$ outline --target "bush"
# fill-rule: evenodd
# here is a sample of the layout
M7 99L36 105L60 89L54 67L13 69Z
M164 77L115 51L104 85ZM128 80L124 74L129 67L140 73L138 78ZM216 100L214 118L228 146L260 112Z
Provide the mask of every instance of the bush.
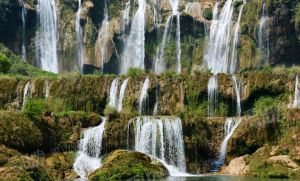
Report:
M280 110L280 103L277 99L270 97L263 97L261 98L255 102L254 107L254 113L258 116L263 116L268 115L274 113L278 113Z
M10 62L8 60L7 56L4 54L0 53L0 72L3 73L7 73L9 70L11 66Z
M107 116L109 116L111 118L116 118L120 115L119 114L115 108L110 107L106 107L104 111L104 115Z
M46 107L45 103L46 104L44 99L28 99L26 103L24 112L27 116L31 117L43 114L43 112L45 112Z
M128 73L127 72L128 76L137 77L138 77L144 74L145 73L144 70L136 68L129 68Z
M205 19L210 20L212 19L212 13L210 8L205 8L203 12L203 15Z

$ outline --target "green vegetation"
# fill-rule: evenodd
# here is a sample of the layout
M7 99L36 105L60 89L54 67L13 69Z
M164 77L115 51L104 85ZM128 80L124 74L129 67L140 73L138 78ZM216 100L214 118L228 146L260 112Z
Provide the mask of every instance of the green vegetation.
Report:
M142 76L145 72L144 70L136 68L129 68L127 75L129 76L136 77Z
M9 70L11 66L10 62L8 60L7 56L4 54L0 54L0 73L7 73Z
M269 97L263 97L261 98L255 102L254 107L254 111L257 116L264 116L269 115L275 113L277 113L281 111L281 106L280 101L275 98Z
M138 179L147 179L162 178L167 176L168 172L166 168L158 160L154 160L145 154L138 152L134 152L122 150L116 150L109 154L104 158L104 163L102 167L90 175L88 179L95 180L115 180Z
M210 8L205 8L203 12L203 17L208 20L211 20L212 18L212 13Z

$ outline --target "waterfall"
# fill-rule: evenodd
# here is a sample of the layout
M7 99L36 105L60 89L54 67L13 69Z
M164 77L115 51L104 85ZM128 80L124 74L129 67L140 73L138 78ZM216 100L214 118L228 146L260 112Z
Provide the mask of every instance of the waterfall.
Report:
M131 4L131 0L128 0L127 4L126 2L125 5L125 9L123 11L122 26L122 31L124 35L125 38L126 28L129 24L130 20L130 14Z
M148 91L149 83L150 81L148 76L147 76L144 82L141 90L140 95L138 102L139 103L138 106L139 114L143 114L145 112L146 106L148 95Z
M38 22L39 26L36 36L36 40L37 56L40 63L40 65L43 70L54 72L54 73L58 73L58 69L57 48L57 19L55 1L53 0L38 0L37 9Z
M160 19L160 16L158 8L159 4L159 0L152 0L151 3L152 3L153 15L153 20L154 28L158 28Z
M76 14L75 25L76 37L77 41L78 59L79 69L82 74L83 71L83 62L84 58L83 45L83 33L82 28L80 24L81 7L81 0L78 0L78 9Z
M165 29L163 34L162 41L158 48L156 52L156 57L154 63L155 61L154 72L157 74L159 74L165 71L166 67L166 63L164 58L165 50L167 42L168 35L170 31L170 22L171 24L171 21L175 15L177 20L176 25L176 69L177 73L180 73L181 71L181 44L180 33L181 35L180 26L180 15L178 9L179 4L179 0L169 0L172 10L172 15L170 15L167 19L165 26Z
M240 23L243 9L245 2L246 4L245 0L243 2L243 3L240 8L239 13L238 19L236 25L234 35L232 50L231 60L230 64L230 68L229 72L232 74L236 72L237 68L237 48L239 33L240 27Z
M152 156L161 160L167 167L169 171L171 176L177 175L179 171L180 172L185 172L186 168L185 159L184 147L182 126L180 118L174 117L138 117L130 121L127 128L130 129L130 124L133 124L134 134L134 150L148 154ZM127 146L130 148L130 145ZM129 137L127 138L129 141Z
M124 80L121 86L120 91L119 97L117 105L117 111L120 112L122 110L123 106L123 101L125 93L125 92L129 78L128 78Z
M214 113L218 106L217 107L218 99L218 82L217 75L212 75L214 76L211 76L208 82L208 116L213 116Z
M269 22L268 11L264 2L263 4L261 17L259 21L258 38L258 44L260 52L260 60L262 64L264 64L268 63L269 55L269 39L268 24Z
M157 74L163 73L165 71L166 67L166 63L164 57L165 51L167 40L168 35L170 27L170 24L172 17L173 16L169 16L167 19L165 26L164 32L163 34L162 41L158 48L156 52L155 64L154 68L154 72Z
M95 127L89 128L84 131L83 137L79 142L79 149L77 152L75 160L73 167L76 173L82 178L87 178L92 172L101 167L101 161L100 157L102 153L102 141L104 133L105 128L106 118L102 118L102 123L99 125Z
M180 26L180 14L178 13L176 17L177 17L177 21L176 34L176 50L177 56L176 54L177 62L177 72L178 74L181 73L181 42L180 33L181 35ZM178 0L177 0L177 4L178 4Z
M45 94L45 98L48 98L50 93L50 87L51 89L50 84L48 80L45 80L44 85Z
M157 115L158 111L159 101L159 94L160 88L159 84L156 85L155 98L156 99L155 102L153 111L153 115Z
M206 48L206 51L204 55L204 62L208 65L206 65L214 74L219 73L227 73L228 69L228 61L227 61L229 54L232 21L233 9L232 0L227 0L222 10L220 15L218 16L218 12L216 7L214 8L213 15L213 19L211 23L210 30L210 35L208 44ZM215 6L218 6L218 3L216 3Z
M292 105L293 108L298 108L300 105L299 93L299 89L298 86L299 88L298 76L299 75L296 76L295 85L294 100L293 104Z
M108 105L109 107L117 109L118 104L117 102L118 86L119 82L119 78L115 78L112 82L111 84L109 97L109 101Z
M101 40L99 43L99 51L101 56L100 57L100 67L102 72L103 72L104 66L104 64L107 58L107 53L106 55L107 49L107 43L109 40L109 22L108 11L108 7L107 0L104 0L104 17L98 39L102 39Z
M237 107L237 112L236 114L237 116L241 116L241 102L240 89L241 83L238 84L237 81L237 79L235 75L232 75L232 79L234 88L234 91L236 95Z
M145 51L144 47L145 35L145 16L146 4L146 0L138 0L139 5L137 10L132 21L130 33L128 38L126 41L125 48L123 52L121 62L122 60L120 73L122 74L126 74L129 68L134 67L132 68L137 68L144 69L144 63Z
M237 120L235 121L231 118L227 118L224 127L225 133L225 137L221 145L219 159L217 162L219 163L217 164L223 165L225 161L226 155L226 151L228 142L235 130L240 123L242 119L241 118L237 118Z
M24 88L23 93L22 107L22 111L25 109L27 97L30 85L30 81L27 81Z
M25 36L26 32L26 18L27 14L26 5L26 0L22 0L22 40L21 55L22 59L26 61L26 34Z

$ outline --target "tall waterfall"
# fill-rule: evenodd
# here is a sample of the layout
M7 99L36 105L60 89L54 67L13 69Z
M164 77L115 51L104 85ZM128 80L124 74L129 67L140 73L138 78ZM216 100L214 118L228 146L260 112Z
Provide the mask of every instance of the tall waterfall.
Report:
M126 74L129 68L134 67L132 68L137 68L144 69L144 64L145 50L144 46L145 42L145 18L146 4L146 0L138 0L139 5L131 24L131 28L129 36L127 40L126 39L126 44L123 52L121 62L121 68L120 73L122 74Z
M268 30L269 22L268 11L264 2L263 4L261 17L259 21L258 38L258 43L260 54L260 63L262 64L266 64L268 63L269 55L269 34Z
M117 111L120 112L122 110L123 106L123 101L125 93L126 88L128 83L129 78L128 78L124 80L121 86L120 91L119 97L117 105Z
M26 105L27 97L30 86L30 81L27 81L24 88L23 93L22 106L22 110L24 110Z
M154 68L154 72L157 74L159 74L165 71L166 67L165 56L164 58L165 50L167 42L168 35L170 31L170 24L172 21L174 16L176 16L177 21L176 22L176 67L177 74L181 72L181 44L180 33L181 35L180 26L180 15L178 9L179 4L179 0L169 0L172 10L172 15L170 15L167 19L165 26L165 29L163 34L162 41L158 48L156 52L155 64Z
M148 95L148 91L149 83L150 81L148 76L147 76L144 82L141 90L140 95L138 102L139 103L138 106L139 114L143 114L145 112L147 100Z
M123 14L122 21L122 31L124 35L124 42L125 40L126 27L129 25L130 19L130 14L131 4L131 0L128 0L126 4L125 2L125 7L122 14Z
M212 75L214 76L211 76L208 82L208 116L213 116L213 115L215 111L218 107L218 82L217 75Z
M111 84L109 97L109 101L108 105L109 107L117 109L118 104L117 100L118 101L117 97L118 93L119 78L115 78L112 82Z
M73 167L76 173L82 178L87 178L89 174L90 174L97 169L101 167L101 161L100 157L102 153L102 141L104 133L105 128L106 118L102 118L102 123L98 126L86 129L84 132L83 137L79 142L79 149L76 155L75 161L73 165Z
M174 117L149 117L145 116L143 117L138 117L130 121L127 128L134 130L134 150L142 152L150 155L161 160L166 164L171 176L175 176L177 171L185 172L186 168L184 148L183 135L182 127L180 118ZM131 128L131 123L133 126ZM127 147L130 148L130 145ZM130 138L126 138L129 140Z
M77 43L78 59L78 63L81 74L83 71L83 63L84 59L83 42L83 33L82 28L80 24L81 7L81 0L78 0L78 9L76 15L75 23L75 27Z
M21 52L21 56L23 60L26 60L26 18L27 14L26 5L26 0L22 0L22 43Z
M236 72L237 70L237 48L239 33L240 27L240 23L243 10L244 4L246 3L245 0L243 2L243 3L240 8L239 13L238 19L236 25L234 33L234 37L233 42L231 58L230 64L230 68L229 72L232 74Z
M169 33L171 18L172 20L172 16L169 16L167 19L165 26L164 32L163 34L162 41L158 48L157 48L155 60L154 71L157 74L163 73L165 71L166 67L166 63L164 58L165 50L167 42L167 38Z
M157 115L159 106L159 94L160 88L159 84L156 85L155 98L155 102L153 111L153 115Z
M220 3L216 2L213 12L213 19L211 23L210 30L210 36L204 54L204 64L207 68L211 70L213 74L222 73L235 73L237 65L236 54L236 50L238 41L239 25L241 18L243 8L244 4L240 7L239 15L234 34L232 43L232 20L234 7L233 4L233 0L227 0L225 3L220 15L218 15L218 7ZM232 50L229 49L232 45Z
M236 95L237 106L236 104L237 110L236 115L239 116L241 116L241 102L240 89L241 83L238 84L238 83L237 79L235 75L232 75L232 79L234 88L234 91Z
M104 0L104 17L101 28L98 39L100 36L101 38L101 40L99 46L99 51L101 56L100 57L100 67L102 72L103 72L104 66L104 62L105 62L107 58L107 53L106 55L107 49L107 43L109 40L109 22L108 11L108 7L107 0Z
M217 162L221 165L224 164L226 156L226 151L228 142L235 130L240 123L242 119L240 117L235 121L231 118L227 118L227 119L224 125L225 135L225 137L221 145L219 159Z
M40 65L43 70L50 71L56 73L58 73L59 69L58 67L57 48L57 19L55 1L53 0L38 0L37 9L38 23L39 27L36 35L36 39L37 57L40 63Z
M294 100L292 106L294 108L298 108L300 106L299 91L299 86L298 75L296 76L295 85Z

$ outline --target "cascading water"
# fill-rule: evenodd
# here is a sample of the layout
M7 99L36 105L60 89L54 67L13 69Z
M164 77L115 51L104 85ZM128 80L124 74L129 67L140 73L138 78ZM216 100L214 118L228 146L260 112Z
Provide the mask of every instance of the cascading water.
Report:
M145 50L144 46L145 42L145 16L146 4L146 0L138 0L139 5L131 24L131 28L129 36L127 40L126 41L124 50L122 56L121 61L121 68L120 73L122 74L126 74L129 68L137 68L144 69L144 64Z
M268 11L264 2L263 4L261 17L259 21L258 38L258 44L260 52L260 64L267 64L269 59L269 36L268 27L269 22Z
M81 0L78 0L78 9L76 14L75 25L76 36L77 42L78 58L78 63L81 74L83 71L83 62L84 58L83 43L83 33L82 28L80 24L81 7Z
M294 108L298 108L300 106L299 91L299 86L298 75L296 76L295 85L294 100L292 106Z
M237 118L237 120L235 121L231 118L227 118L227 119L224 126L225 133L225 137L221 145L219 159L217 162L218 164L223 165L225 161L226 155L226 151L228 142L235 130L240 123L242 119L241 118Z
M101 28L98 39L100 38L101 40L99 46L99 51L101 56L100 57L100 67L102 72L103 72L104 66L104 62L105 62L107 58L107 53L106 55L107 49L107 43L109 40L109 24L108 9L107 0L104 0L104 17Z
M185 159L184 147L182 126L180 118L174 117L138 117L130 121L127 127L129 132L130 124L133 124L134 134L134 150L142 152L150 155L161 160L165 164L169 171L171 176L177 176L181 172L185 172L186 168ZM129 134L127 134L128 138L129 141ZM130 148L130 145L127 146Z
M108 106L112 108L118 109L117 108L118 104L117 100L118 102L117 96L118 92L119 78L115 78L112 82L110 89L109 100Z
M45 80L44 85L45 94L45 98L48 98L50 93L50 87L51 89L50 84L48 80Z
M106 118L102 118L102 123L99 125L95 127L89 128L84 131L83 137L79 142L79 149L76 155L76 158L73 167L76 173L82 178L87 178L89 174L90 174L97 169L101 167L101 159L100 157L102 153L102 142L105 129Z
M39 27L36 35L36 39L37 57L41 67L43 70L50 71L56 73L58 73L59 69L58 69L57 46L57 19L55 1L53 0L38 0L37 9L38 23Z
M148 76L147 76L144 82L141 90L140 95L138 102L139 103L138 106L139 113L140 115L144 113L146 108L147 99L148 95L148 91L149 83L150 81Z
M171 21L175 15L177 19L176 26L176 69L177 73L180 73L181 71L181 44L180 33L181 35L180 26L180 15L178 9L179 4L179 0L169 0L172 10L172 15L170 15L167 19L165 26L165 29L163 34L162 41L156 52L156 56L155 60L154 71L156 74L159 74L165 71L166 67L166 63L164 58L165 50L167 42L168 35L170 31L170 22L171 24Z
M155 98L156 99L155 102L153 111L153 115L157 115L158 111L159 101L159 94L160 88L159 84L156 85Z
M217 103L218 105L218 82L217 75L212 75L214 76L211 76L208 82L208 116L213 116L214 113L218 106Z
M155 28L158 28L160 19L159 8L159 0L152 0L151 3L152 3L153 15L153 23Z
M119 97L117 105L117 111L120 112L122 110L123 106L123 101L125 93L126 88L128 83L129 78L128 78L124 80L121 86L120 91Z
M122 30L124 38L123 39L125 43L125 38L126 28L129 24L130 20L130 14L131 4L131 0L128 0L126 4L125 2L125 7L123 11L122 26Z
M239 33L240 27L240 23L243 10L244 6L246 2L245 0L243 2L243 3L240 8L239 13L238 19L236 25L234 35L232 50L230 65L229 73L230 72L232 74L236 72L237 68L237 48Z
M26 0L22 0L22 43L21 52L21 56L23 60L26 60L26 35L25 37L26 31L26 18L27 14L26 5Z
M23 93L22 106L22 110L24 110L26 105L27 97L30 86L30 81L27 81L24 88Z
M164 58L165 50L167 41L168 33L169 35L170 24L172 17L173 16L169 16L167 19L165 26L165 29L163 34L162 41L160 45L157 50L155 61L154 72L157 74L163 73L165 71L166 67L166 63Z
M227 73L228 71L228 61L230 45L232 20L233 10L232 0L227 0L222 10L220 15L218 16L218 12L216 7L215 8L213 12L213 19L211 23L210 29L210 33L209 42L208 42L204 56L204 62L209 70L210 68L213 74L221 73ZM216 3L215 6L219 5L220 4Z
M232 75L232 79L234 88L234 91L236 95L237 106L236 106L237 108L236 116L237 114L237 116L241 116L241 102L240 89L241 83L238 84L237 79L235 75Z

